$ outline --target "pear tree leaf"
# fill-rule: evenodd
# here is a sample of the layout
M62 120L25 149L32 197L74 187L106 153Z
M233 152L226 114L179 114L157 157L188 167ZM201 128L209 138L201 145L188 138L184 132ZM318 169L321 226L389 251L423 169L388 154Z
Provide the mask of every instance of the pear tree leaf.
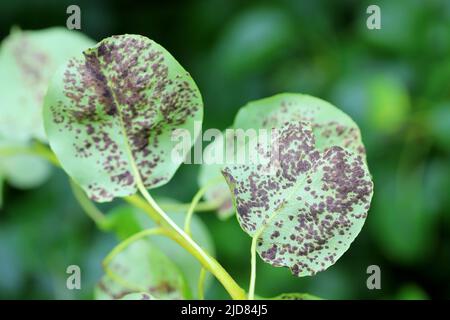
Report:
M107 274L102 277L95 290L95 296L97 300L120 299L131 293L145 292L158 299L183 299L186 288L186 284L184 279L177 266L160 250L156 246L146 239L142 239L133 243L123 251L116 256L110 263L109 267L114 275L114 279Z
M42 117L42 107L45 93L47 89L49 80L59 65L65 62L75 53L79 52L94 44L92 40L78 32L58 27L35 31L26 31L14 30L2 43L0 49L0 86L2 90L0 97L0 134L9 139L14 139L22 141L36 138L42 141L46 141Z
M0 155L0 175L10 185L19 189L28 189L36 187L44 183L49 177L51 173L51 168L47 161L37 156L26 154L22 154L2 156ZM5 149L17 147L26 147L28 143L16 141L13 142L0 139L0 151L5 148Z
M144 292L141 292L137 293L131 293L124 296L119 300L156 300L151 294Z
M201 267L198 261L184 249L172 240L162 236L152 236L147 239L166 254L169 259L177 266L187 282L189 287L190 293L195 296L197 292L197 282ZM107 230L113 230L118 236L122 240L142 230L156 227L155 223L147 217L145 213L135 207L127 205L114 207L107 215L107 221L106 225ZM214 248L213 243L207 228L198 216L193 215L191 222L191 229L194 240L207 252L214 257ZM183 227L185 216L182 212L168 212L169 217L179 226ZM177 203L173 200L163 199L165 203ZM207 286L212 277L208 276L204 284Z
M312 275L329 267L346 251L363 226L370 204L373 192L373 185L369 171L362 156L348 149L336 146L318 148L312 127L306 122L288 122L279 128L277 140L270 155L268 164L239 164L226 166L223 173L230 187L240 224L244 231L257 241L256 249L262 259L273 266L287 266L295 276ZM273 171L269 168L274 162L279 164ZM253 152L267 152L257 147Z
M44 104L44 123L51 147L57 156L66 172L82 187L90 198L100 202L109 201L114 198L134 194L137 189L135 173L131 168L136 167L146 188L155 188L168 182L176 171L189 150L182 150L182 157L175 159L170 155L178 143L172 136L173 130L184 129L189 132L193 143L198 133L194 131L194 121L202 121L203 107L199 90L190 76L172 56L160 45L145 37L137 35L121 35L107 38L72 59L57 71L51 82Z

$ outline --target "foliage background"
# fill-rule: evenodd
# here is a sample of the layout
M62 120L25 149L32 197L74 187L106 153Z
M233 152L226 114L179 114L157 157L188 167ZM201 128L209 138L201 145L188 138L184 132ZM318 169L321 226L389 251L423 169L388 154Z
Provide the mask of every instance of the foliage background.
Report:
M284 292L307 292L331 299L450 298L450 6L450 1L387 0L383 1L238 1L222 0L145 3L125 1L17 1L0 2L0 39L6 37L12 25L18 25L23 29L39 29L57 25L65 26L67 5L78 3L82 11L82 32L97 40L116 34L133 33L145 35L163 45L193 76L203 95L205 106L204 129L214 127L223 129L230 125L238 109L248 101L281 92L300 92L315 95L331 102L352 116L361 128L375 185L374 200L363 230L350 249L334 266L314 277L295 279L287 269L274 268L259 262L256 291L263 296L272 296ZM84 214L72 196L65 174L57 169L43 186L23 192L6 185L3 191L4 204L0 212L0 299L55 299L91 298L93 286L102 274L100 261L116 242L112 235L102 234ZM202 213L202 218L210 228L219 259L230 273L246 288L248 280L250 239L240 228L234 218L222 223L211 213ZM198 166L184 164L169 184L154 193L188 202L196 191ZM82 290L68 291L65 286L66 266L77 263L82 269ZM382 14L382 29L371 31L366 28L366 9L369 4L379 4ZM382 273L382 290L368 290L366 268L373 264L379 265ZM228 298L219 284L213 283L206 295L210 298Z

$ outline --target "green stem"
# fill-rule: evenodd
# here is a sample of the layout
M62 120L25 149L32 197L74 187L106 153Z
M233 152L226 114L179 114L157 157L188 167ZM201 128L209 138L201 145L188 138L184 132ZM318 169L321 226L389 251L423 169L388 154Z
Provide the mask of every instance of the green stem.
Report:
M199 261L204 268L215 276L224 287L233 299L244 300L246 296L245 292L216 260L210 256L200 247L181 229L177 225L174 226L163 218L167 214L162 215L160 211L162 211L148 194L150 202L149 202L136 195L123 198L128 202L148 213L149 217L162 226L166 228L169 236L192 255Z
M205 268L202 267L200 271L198 283L198 294L199 300L204 300L204 284L206 276L206 272Z
M251 271L249 288L248 299L250 300L254 300L255 287L256 279L256 245L258 237L259 236L255 236L252 238L251 249Z

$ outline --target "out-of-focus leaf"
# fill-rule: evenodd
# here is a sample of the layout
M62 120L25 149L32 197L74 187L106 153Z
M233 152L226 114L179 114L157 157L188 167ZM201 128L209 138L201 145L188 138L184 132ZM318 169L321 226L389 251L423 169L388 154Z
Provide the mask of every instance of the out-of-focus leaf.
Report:
M192 146L198 134L194 128L194 122L202 122L203 106L199 91L192 78L172 56L160 45L145 37L136 35L121 35L104 39L94 47L80 53L57 71L49 87L44 106L44 121L50 144L65 170L85 191L89 197L96 201L109 201L114 198L134 194L137 189L137 173L147 188L155 188L168 182L182 162L189 150L178 148L180 142L173 138L174 129L189 133L188 147ZM181 156L174 159L172 153L177 148Z
M403 53L413 51L417 46L417 34L421 32L420 25L421 5L427 5L417 0L399 0L395 1L381 0L374 3L380 7L381 23L381 28L372 30L366 27L366 21L370 14L365 13L369 3L361 6L361 11L359 11L359 19L355 26L369 43L381 48Z
M43 99L51 77L59 65L65 62L70 58L93 44L92 40L78 32L59 27L35 31L22 31L14 29L10 36L3 41L0 48L0 86L2 90L0 97L0 134L9 139L24 140L35 138L45 141L47 140L43 127L42 112Z
M107 274L101 279L95 290L95 297L100 300L107 299L119 299L130 293L146 292L158 299L181 299L185 296L186 285L185 281L178 267L163 253L153 244L146 239L141 239L133 243L112 260L109 267L115 275L113 279Z
M425 261L433 252L435 237L434 228L434 224L436 220L436 213L426 209L421 171L410 172L407 177L396 177L394 173L387 171L381 181L376 181L377 184L382 185L374 200L373 213L369 224L371 228L375 239L387 257L392 260L398 262L411 265L420 261Z
M11 185L20 189L25 189L34 188L40 185L46 181L50 175L51 171L50 165L43 159L37 156L25 154L0 156L0 175ZM4 140L0 140L0 149L5 148L26 147L28 143L22 142L8 142Z
M197 292L197 282L201 267L197 260L184 249L170 239L159 236L153 236L148 239L163 252L180 270L187 282L192 295L195 296ZM135 233L145 229L155 227L155 223L147 217L145 213L131 206L121 206L113 209L107 216L108 221L107 225L110 230L114 230L119 237L123 239L128 237ZM210 254L214 257L214 247L207 228L198 217L194 215L191 222L191 230L194 240L198 243ZM185 214L178 212L169 212L171 219L181 227L183 227ZM176 204L175 200L166 200L163 202ZM210 278L209 275L205 284L207 285Z
M291 38L295 33L289 17L285 12L271 8L257 8L243 13L235 18L227 27L221 40L216 48L216 53L220 58L220 66L227 74L238 75L261 68L266 62L271 61L288 47L291 45Z
M428 295L427 294L423 289L418 286L414 284L409 284L402 286L398 292L395 298L398 300L425 300L429 299Z
M344 134L346 127L342 128L335 124L331 126L336 132L319 127L320 134L317 143L310 124L295 121L278 125L279 133L276 141L272 145L278 150L269 149L270 154L268 165L255 164L231 165L226 166L223 172L231 191L241 227L253 238L257 240L256 250L264 261L272 265L289 267L294 275L301 276L312 275L327 268L335 263L349 247L360 231L367 215L373 191L373 185L366 163L358 152L364 152L358 149L352 153L338 146L325 146L333 140L326 140L336 133L336 140L349 147L356 141L353 135L349 137ZM249 111L245 109L239 113L236 123L246 112L246 118L256 123ZM280 166L270 175L270 166L278 162ZM253 152L264 155L268 152L257 147ZM315 109L312 104L309 116L313 118ZM268 120L280 121L279 117L272 120L269 115ZM256 109L260 114L262 108ZM318 122L312 122L312 126Z
M376 129L384 133L390 134L398 130L403 125L410 110L410 102L408 94L402 83L392 77L380 75L381 76L374 77L369 83L368 98L369 108L368 115L370 124Z

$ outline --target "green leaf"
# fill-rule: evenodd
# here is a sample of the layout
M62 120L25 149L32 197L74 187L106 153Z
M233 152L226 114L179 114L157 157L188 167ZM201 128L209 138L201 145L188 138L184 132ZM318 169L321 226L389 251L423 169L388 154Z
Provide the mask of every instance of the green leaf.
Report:
M321 150L333 146L339 146L356 152L365 158L365 151L359 128L350 117L326 101L308 95L289 93L285 93L251 102L241 108L236 117L232 129L269 129L273 127L278 127L288 121L306 121L311 123L316 141L316 147ZM231 206L231 196L225 181L212 186L205 194L205 200L210 201L220 201L222 204L218 210L219 217L225 219L233 215L235 211ZM227 163L222 164L202 164L199 179L200 186L204 187L212 180L221 175L221 171ZM205 154L216 148L222 143L226 154L226 143L232 136L225 136L226 141L215 140L205 148Z
M172 240L165 237L157 236L153 236L148 239L152 243L167 255L180 270L187 282L191 293L195 296L197 292L197 282L201 267L197 260L184 249ZM107 216L107 226L108 230L114 230L120 239L124 239L142 230L156 227L155 223L147 217L145 213L135 207L129 206L120 206L113 209ZM207 252L214 257L214 247L207 228L201 220L201 219L194 215L191 222L191 229L194 240ZM168 212L169 216L178 226L183 227L184 224L185 214L178 212ZM176 201L165 199L164 203L176 203ZM208 282L210 278L208 275Z
M21 189L28 189L37 187L43 183L49 178L51 171L50 165L43 159L33 155L23 154L0 156L0 175L13 187ZM6 150L10 148L22 147L26 147L28 143L16 141L12 142L0 139L0 149Z
M400 129L400 128L405 122L411 107L410 104L410 99L407 90L401 82L392 76L380 75L372 78L368 84L369 104L369 108L368 117L372 127L384 133L392 133Z
M398 292L397 293L395 297L396 300L428 300L429 298L426 292L419 286L413 283L409 283L407 284L402 286Z
M450 103L446 103L438 104L432 109L427 111L425 118L429 130L436 143L444 149L449 150L450 148Z
M244 129L278 128L286 122L310 122L315 138L316 148L321 151L333 146L337 146L348 149L357 153L365 158L365 151L359 128L353 120L343 112L329 103L316 97L302 94L288 93L285 93L254 101L249 103L240 109L235 119L233 127Z
M130 293L145 292L158 299L182 299L185 293L186 287L185 281L177 266L160 250L156 246L146 239L142 239L133 243L113 259L110 264L110 268L114 274L114 278L108 275L103 276L95 290L95 297L100 300L107 299L119 299Z
M101 202L136 193L138 180L137 170L146 188L154 188L168 183L189 150L182 150L183 156L177 159L171 158L171 153L179 142L172 138L172 134L175 129L184 129L190 132L193 144L198 133L194 131L194 121L202 121L203 106L199 91L191 77L169 53L160 45L145 37L136 35L122 35L108 38L74 58L56 72L49 87L44 106L44 123L51 147L67 172L86 192L91 199Z
M92 45L93 41L80 33L62 28L51 28L37 31L15 31L2 42L0 49L0 86L2 90L0 97L0 134L9 139L24 140L35 138L46 141L42 118L42 109L43 99L51 77L59 65L67 61L71 56Z
M212 181L219 179L219 182L215 183L208 188L204 195L205 201L219 203L217 213L219 218L224 220L232 216L235 212L228 186L223 176L221 171L224 167L224 163L207 163L203 162L201 166L199 175L198 182L201 187L206 187ZM216 139L205 148L203 160L207 154L211 154L221 148L224 152L223 154L226 154L226 143L230 137L225 135L225 139Z
M150 294L145 292L142 292L138 293L131 293L124 296L119 300L157 300Z
M240 164L226 166L223 172L232 193L240 224L244 231L257 241L257 251L263 260L274 266L282 266L289 267L294 275L301 276L312 275L331 266L349 247L362 228L369 208L373 190L373 186L368 168L362 156L350 151L355 139L348 140L348 150L338 146L325 147L327 140L323 139L316 143L317 132L321 136L324 129L319 127L314 134L309 123L297 122L286 123L278 129L278 139L272 145L273 149L268 164ZM259 148L250 151L264 156L267 152ZM274 163L279 163L276 169L271 174L270 167ZM278 116L273 123L280 121ZM348 139L346 134L341 138Z

